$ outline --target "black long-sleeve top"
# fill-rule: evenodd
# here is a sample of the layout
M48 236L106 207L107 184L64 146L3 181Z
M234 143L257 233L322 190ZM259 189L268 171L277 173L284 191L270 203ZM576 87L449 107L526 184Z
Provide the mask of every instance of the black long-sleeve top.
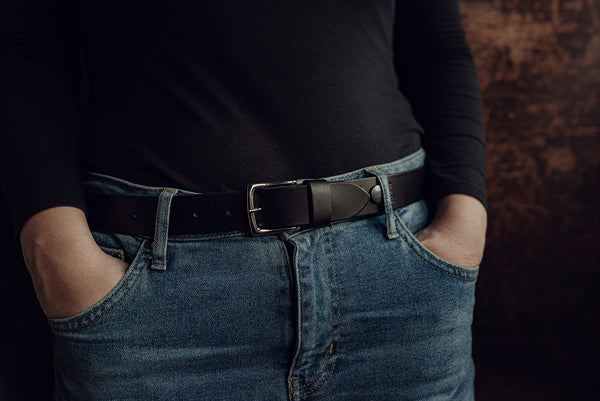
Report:
M428 175L426 185L429 197L434 200L452 193L470 194L485 203L485 152L482 104L472 61L455 0L284 0L174 0L167 2L132 0L0 0L0 183L11 212L16 234L31 215L52 206L69 205L85 210L80 171L95 171L147 185L176 187L199 192L240 190L250 183L327 176L402 158L423 146L427 153Z

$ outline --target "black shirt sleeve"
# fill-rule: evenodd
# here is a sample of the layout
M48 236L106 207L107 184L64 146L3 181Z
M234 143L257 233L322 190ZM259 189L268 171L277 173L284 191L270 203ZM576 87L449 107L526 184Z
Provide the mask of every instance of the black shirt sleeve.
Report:
M412 105L415 116L424 129L423 145L426 151L427 177L427 197L433 202L449 194L460 193L473 196L481 201L487 209L485 166L485 136L483 112L483 105L471 53L465 38L457 0L420 0L407 2L397 1L394 39L396 69L400 88Z
M62 0L3 0L0 5L0 114L2 141L0 148L0 184L13 219L13 230L17 239L23 224L36 212L52 207L66 205L85 209L78 157L78 116L79 56L75 9Z

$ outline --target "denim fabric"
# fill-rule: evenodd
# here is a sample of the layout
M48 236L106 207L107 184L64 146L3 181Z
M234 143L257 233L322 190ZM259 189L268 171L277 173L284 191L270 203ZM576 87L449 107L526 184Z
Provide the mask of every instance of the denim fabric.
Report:
M137 236L94 232L95 241L107 252L130 263L128 271L113 291L87 311L66 319L48 319L55 336L56 396L58 400L451 400L473 401L473 369L470 331L477 269L464 268L443 260L425 249L412 235L428 222L427 206L421 201L392 211L389 191L384 191L387 212L379 216L337 223L329 226L281 234L253 237L236 232L191 236L166 236L171 197L190 194L170 188L149 188L98 174L87 174L86 186L103 192L161 197L154 240ZM343 180L375 175L385 184L387 175L420 167L425 159L422 150L404 159L326 179Z

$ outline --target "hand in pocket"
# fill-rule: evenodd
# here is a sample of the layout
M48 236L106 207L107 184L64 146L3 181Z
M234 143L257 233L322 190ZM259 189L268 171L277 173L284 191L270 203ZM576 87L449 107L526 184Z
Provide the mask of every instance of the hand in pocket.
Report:
M127 263L106 254L96 243L89 229L84 213L79 209L72 207L57 207L41 211L30 218L22 229L20 238L25 262L31 275L38 298L44 313L51 318L59 318L71 316L83 311L92 306L107 295L118 283L124 275L128 267Z
M55 262L47 261L45 265L38 268L38 274L32 276L37 295L42 309L48 318L62 318L75 315L89 308L109 294L114 287L118 284L128 269L128 264L121 260L106 254L99 249L98 253L74 256L80 263L67 260Z
M436 215L431 224L414 235L421 243L425 247L440 258L457 265L469 268L476 268L482 261L485 244L485 234L487 226L487 215L484 207L478 200L466 195L454 194L443 198L439 203Z

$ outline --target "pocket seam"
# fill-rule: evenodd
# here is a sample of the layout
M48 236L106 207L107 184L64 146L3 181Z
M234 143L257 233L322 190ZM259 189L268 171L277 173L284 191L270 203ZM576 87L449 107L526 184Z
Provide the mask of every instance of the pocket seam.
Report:
M452 277L467 281L476 281L479 270L479 266L471 269L452 264L444 260L426 248L426 247L419 243L409 231L400 218L395 212L394 215L396 221L400 226L399 233L405 243L415 255L432 267L441 272ZM449 269L470 275L474 275L476 277L465 277L452 273L437 265L423 256L415 247L411 242L416 242L420 247L422 252L427 252L439 263ZM406 233L410 233L410 236Z
M130 286L126 292L120 297L120 299L102 313L92 320L82 325L72 328L54 328L54 330L62 332L72 332L86 327L91 324L95 322L115 308L128 294L135 286L141 275L146 266L146 262L140 270L134 282ZM89 311L85 314L73 320L66 322L53 322L54 326L55 325L65 324L64 325L76 323L79 320L98 310L100 308L113 299L113 296L110 296L101 304ZM128 282L126 278L119 287L120 288L114 290L114 294L118 293L117 292ZM134 268L132 265L132 269L127 278L131 275ZM147 263L151 258L150 256L146 259Z
M144 248L143 243L138 249L137 253L127 271L125 275L121 280L119 285L111 290L109 294L96 305L91 306L84 314L80 316L55 319L49 318L48 321L54 330L64 332L74 331L87 326L104 316L123 300L135 286L147 264L151 259L151 255L143 259ZM103 308L108 303L115 300L117 295L127 284L129 287L125 293L121 295L119 299L105 311L90 321L77 327L78 322ZM137 276L133 282L130 282L131 276L137 272ZM70 328L67 326L74 326L76 327ZM142 263L141 269L138 267Z
M121 260L124 260L125 256L125 254L123 250L114 248L101 246L99 245L100 248L106 253L113 257L117 258Z

